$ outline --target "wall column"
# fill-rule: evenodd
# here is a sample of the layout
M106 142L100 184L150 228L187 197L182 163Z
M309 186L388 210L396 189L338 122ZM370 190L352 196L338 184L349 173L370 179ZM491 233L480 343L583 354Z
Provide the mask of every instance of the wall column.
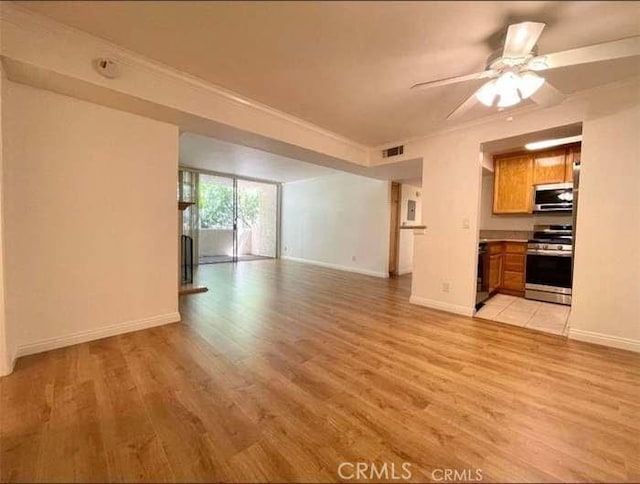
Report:
M4 255L4 221L3 190L3 178L4 173L3 160L3 155L2 102L5 94L4 85L4 71L0 62L0 376L6 375L12 372L13 368L13 350L9 339L11 334L7 325L5 306Z

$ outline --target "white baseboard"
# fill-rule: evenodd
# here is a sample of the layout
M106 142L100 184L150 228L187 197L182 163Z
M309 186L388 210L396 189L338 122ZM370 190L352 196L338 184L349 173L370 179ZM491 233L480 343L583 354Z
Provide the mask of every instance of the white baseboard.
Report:
M398 275L405 275L413 273L411 268L406 268L408 269L399 269L398 271Z
M297 262L305 263L338 270L350 272L383 278L388 278L389 276L387 272L380 272L348 266L345 266L329 263L308 259L287 256L280 257L285 260L289 260Z
M413 295L411 295L409 302L413 304L457 314L471 317L474 313L474 308L468 308L464 306L456 305L440 301L428 299Z
M74 333L63 336L42 340L17 347L15 358L59 348L113 336L121 334L153 327L180 321L181 318L179 312L174 312L142 319L111 325L89 330Z
M623 349L635 352L640 352L640 341L637 340L588 331L570 328L569 333L569 338L575 340Z
M12 373L15 365L16 357L7 355L5 359L5 360L0 362L0 377L8 375Z

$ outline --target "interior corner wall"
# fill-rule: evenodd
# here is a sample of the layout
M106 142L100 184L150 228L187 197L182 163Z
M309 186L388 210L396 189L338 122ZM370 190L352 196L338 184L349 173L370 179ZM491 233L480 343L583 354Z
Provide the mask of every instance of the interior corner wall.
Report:
M282 191L282 257L334 268L388 278L388 259L390 227L390 182L343 173L306 180L284 183Z
M477 140L462 132L430 138L421 148L423 162L422 199L422 223L427 226L423 235L415 235L411 302L418 304L459 314L472 315L475 293L475 280L470 269L476 268L481 175L480 146ZM476 250L469 249L476 246Z
M18 356L178 320L177 273L178 245L176 191L178 160L178 127L50 92L5 81L7 87L3 101L5 265L7 323L16 336Z
M5 273L4 240L4 179L3 174L4 170L3 165L3 139L2 120L3 114L2 101L5 97L6 83L4 76L3 68L0 61L0 377L12 372L15 349L13 346L13 340L12 335L7 326L6 315L4 271Z
M573 305L569 322L571 338L640 351L640 230L640 144L638 137L640 130L640 105L619 112L583 122L583 144L576 230L573 295Z
M401 184L401 204L400 225L421 225L421 218L422 204L420 199L421 193L421 187L418 187L406 184ZM399 241L398 272L401 275L411 273L413 269L414 231L409 229L400 229ZM411 199L416 202L415 216L415 220L408 221L408 203Z

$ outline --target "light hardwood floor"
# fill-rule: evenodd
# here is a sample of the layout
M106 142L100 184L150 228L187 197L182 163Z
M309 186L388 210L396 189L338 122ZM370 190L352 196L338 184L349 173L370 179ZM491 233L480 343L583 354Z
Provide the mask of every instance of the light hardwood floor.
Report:
M342 462L411 463L413 481L429 481L434 469L480 469L486 481L640 481L640 355L580 343L518 327L461 317L408 304L410 279L385 280L285 261L257 261L202 267L197 280L210 288L210 292L181 299L183 322L21 358L13 374L0 380L1 403L0 472L1 481L337 481L337 466Z

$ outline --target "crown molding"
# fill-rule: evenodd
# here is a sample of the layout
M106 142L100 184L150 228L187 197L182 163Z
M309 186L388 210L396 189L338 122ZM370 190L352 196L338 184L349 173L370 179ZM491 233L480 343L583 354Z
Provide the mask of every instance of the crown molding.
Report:
M42 39L46 38L49 42L72 48L82 46L83 50L91 50L98 56L111 58L123 66L143 72L148 76L180 84L181 88L195 91L200 95L206 95L231 105L252 111L257 115L266 116L279 122L295 126L299 130L339 143L344 146L362 160L359 165L368 166L370 148L346 137L227 89L149 58L120 46L44 16L7 2L0 2L0 22L12 25L25 33ZM4 47L1 52L11 58L11 53L6 54Z

